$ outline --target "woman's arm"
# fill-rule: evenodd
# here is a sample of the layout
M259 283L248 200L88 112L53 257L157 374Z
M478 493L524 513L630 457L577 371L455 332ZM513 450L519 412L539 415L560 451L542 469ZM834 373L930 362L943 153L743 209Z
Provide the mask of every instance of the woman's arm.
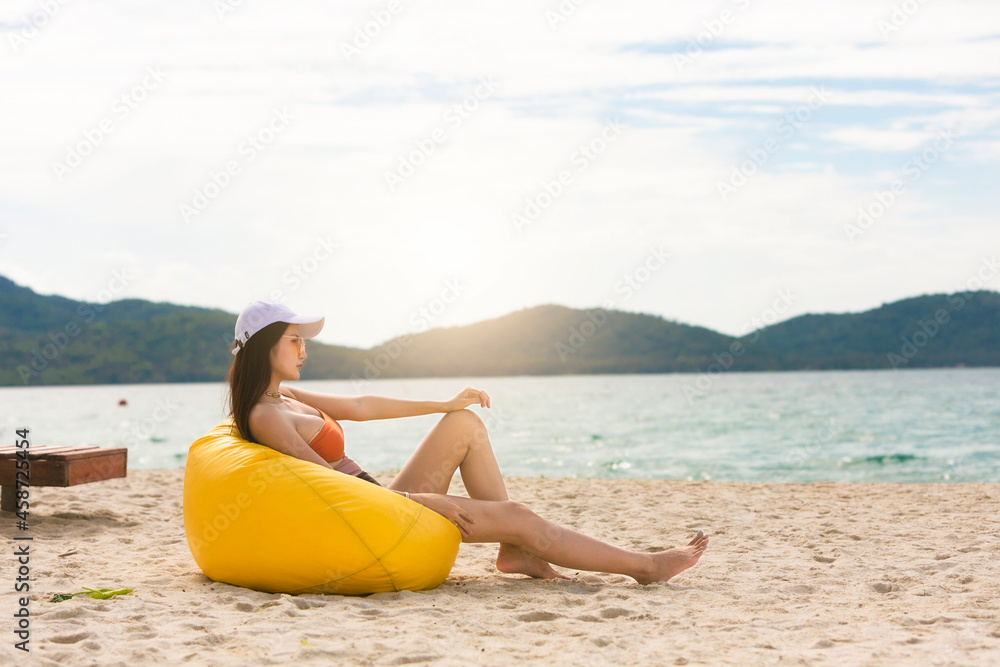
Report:
M281 391L304 403L321 410L335 420L362 421L422 415L445 411L445 402L435 401L414 401L367 395L350 397L329 395L283 386Z
M465 408L478 402L482 407L490 408L490 398L485 391L467 388L449 401L419 401L368 395L349 397L322 394L301 389L282 386L281 391L304 403L323 411L335 420L362 421L398 418L436 413L444 413Z
M371 395L359 396L361 421L398 418L436 413L447 412L445 402L439 401L421 401L400 399Z
M360 420L370 420L387 419L422 415L442 412L446 413L465 408L475 403L479 403L483 407L490 407L490 399L485 391L470 388L465 389L452 399L448 401L418 401L368 395L358 397L360 415Z

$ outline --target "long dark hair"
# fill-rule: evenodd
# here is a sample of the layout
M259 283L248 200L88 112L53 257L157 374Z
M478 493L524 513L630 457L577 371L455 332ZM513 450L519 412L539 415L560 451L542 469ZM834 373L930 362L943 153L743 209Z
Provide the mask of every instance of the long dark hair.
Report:
M252 408L258 401L269 385L272 370L269 353L288 327L288 323L276 322L266 326L253 335L242 347L236 356L227 376L229 387L229 415L232 417L239 436L246 440L253 441L249 423L249 416Z

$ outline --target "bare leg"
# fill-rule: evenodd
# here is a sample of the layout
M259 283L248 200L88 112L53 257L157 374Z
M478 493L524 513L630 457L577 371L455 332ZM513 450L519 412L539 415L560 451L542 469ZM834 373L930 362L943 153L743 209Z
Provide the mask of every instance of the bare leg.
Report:
M542 518L520 503L509 501L500 502L471 499L448 495L448 499L467 510L475 521L468 536L463 537L463 541L472 543L497 542L514 544L548 562L564 567L583 570L625 574L644 584L656 581L665 581L696 564L708 546L708 537L700 532L686 546L653 553L633 552L619 548Z
M496 461L486 428L481 419L472 411L465 409L447 413L427 435L390 485L390 489L409 492L446 494L455 471L460 468L464 484L471 498L483 500L506 501L508 497L499 467ZM498 570L507 573L521 573L540 578L568 578L552 569L549 563L511 543L501 543L496 563Z

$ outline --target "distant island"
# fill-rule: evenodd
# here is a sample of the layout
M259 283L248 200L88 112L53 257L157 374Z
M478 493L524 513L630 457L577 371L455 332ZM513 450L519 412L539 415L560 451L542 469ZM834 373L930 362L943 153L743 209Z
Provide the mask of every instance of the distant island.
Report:
M366 350L312 342L302 379L353 379L360 381L387 378L623 373L720 372L780 370L887 369L1000 366L1000 292L977 291L913 297L859 313L803 315L736 337L650 315L598 308L572 309L557 305L540 305L478 323L401 336ZM220 310L128 299L97 304L36 293L0 275L0 386L222 381L232 361L230 349L236 315Z

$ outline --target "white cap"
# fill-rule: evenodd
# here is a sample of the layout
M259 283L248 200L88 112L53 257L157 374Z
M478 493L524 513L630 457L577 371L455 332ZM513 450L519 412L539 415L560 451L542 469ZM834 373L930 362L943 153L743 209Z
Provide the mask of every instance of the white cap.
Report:
M255 301L245 307L238 317L235 328L235 340L237 344L231 352L234 356L252 336L265 327L276 322L281 322L300 325L299 333L302 338L313 338L319 334L324 326L325 318L321 316L301 316L297 315L285 305L274 301Z

